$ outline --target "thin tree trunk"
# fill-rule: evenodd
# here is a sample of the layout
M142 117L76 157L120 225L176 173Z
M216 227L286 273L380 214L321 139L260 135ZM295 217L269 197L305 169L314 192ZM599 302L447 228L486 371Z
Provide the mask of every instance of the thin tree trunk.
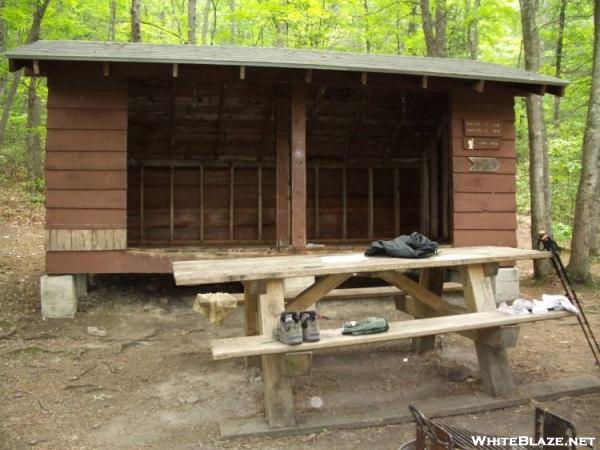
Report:
M364 23L365 48L366 52L369 53L371 52L371 48L369 23L369 11L368 0L363 0Z
M590 257L596 257L600 256L600 201L594 201L594 207L592 217L592 233L590 249ZM598 176L596 186L594 192L600 192L600 176ZM600 166L600 159L597 164Z
M594 10L594 40L592 82L582 152L581 174L578 188L571 245L571 255L568 267L569 274L573 280L580 282L588 281L590 277L590 251L592 244L592 235L598 226L592 219L600 201L596 188L600 185L598 178L600 174L600 41L600 0L596 0Z
M546 130L543 112L542 96L531 94L527 99L527 108L529 143L529 165L531 208L531 234L533 246L537 243L540 231L551 233L550 202L547 152L546 143ZM521 15L525 61L525 70L537 72L540 66L540 46L538 30L536 22L535 0L521 0ZM544 278L550 275L551 269L548 261L536 260L534 264L534 274L537 279Z
M22 70L15 72L12 76L12 80L4 102L0 119L0 147L3 145L10 112L18 87L22 73ZM40 36L41 26L44 16L50 2L50 0L41 0L36 2L36 6L32 18L32 24L27 37L26 43L28 44L38 40Z
M231 44L235 44L237 41L237 22L235 16L236 9L236 5L235 0L230 0L229 2L231 18L230 19Z
M215 0L211 0L213 12L213 20L212 24L211 33L210 45L214 45L214 40L216 32L217 26L217 5Z
M196 0L188 0L188 44L192 45L196 45L197 42L196 39L197 18L196 13Z
M108 41L113 43L116 39L116 31L117 9L117 0L111 0L110 7L110 14L108 32Z
M141 4L142 0L131 0L131 31L130 42L142 42L141 29Z
M561 0L560 6L559 17L558 32L556 45L555 64L555 77L560 78L562 74L562 58L565 22L567 0ZM553 121L556 133L558 131L560 124L560 96L556 96L554 100Z
M208 42L209 17L211 4L211 0L205 0L203 11L203 19L201 33L201 44L205 46Z
M42 150L40 134L39 130L41 113L41 108L40 99L37 92L38 78L32 76L29 82L27 104L27 136L26 140L27 144L27 173L30 184L32 190L35 190L36 185L35 181L42 177L43 173L42 166Z
M435 17L434 21L430 7L429 0L420 0L422 23L426 43L427 55L435 57L447 57L446 44L446 29L447 25L446 10L446 0L436 0Z
M480 4L480 0L474 0L472 12L473 18L469 24L467 35L468 44L469 52L470 59L477 60L478 58L479 37L478 28L478 17Z
M287 25L285 21L278 21L276 25L276 41L275 43L276 47L282 48L286 46Z

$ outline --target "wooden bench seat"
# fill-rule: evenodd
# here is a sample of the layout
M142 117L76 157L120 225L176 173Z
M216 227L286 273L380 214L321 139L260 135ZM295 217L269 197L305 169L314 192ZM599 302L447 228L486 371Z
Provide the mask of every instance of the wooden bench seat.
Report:
M425 336L490 328L544 320L557 319L574 315L565 311L553 312L542 315L513 316L495 312L480 312L438 317L403 321L391 322L389 332L359 336L346 336L341 334L341 329L335 329L321 330L321 341L313 343L306 343L296 346L290 346L280 343L269 336L259 335L210 340L210 345L213 359L217 360L240 357L290 353L304 351L310 351L348 346L383 342Z

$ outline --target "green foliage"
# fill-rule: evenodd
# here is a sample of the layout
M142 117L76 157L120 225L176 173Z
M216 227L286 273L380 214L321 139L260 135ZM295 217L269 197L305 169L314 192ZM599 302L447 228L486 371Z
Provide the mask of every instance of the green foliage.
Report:
M293 48L309 48L390 54L425 55L426 49L422 28L419 2L403 0L197 0L197 42L203 43L202 28L206 28L205 44L228 45L267 46L283 45ZM562 64L564 77L572 82L561 102L560 124L553 124L554 97L545 96L555 233L560 239L568 239L572 218L580 168L580 153L591 80L591 61L593 36L592 3L587 0L568 0ZM468 57L467 32L469 26L477 23L480 59L512 66L523 66L519 4L517 0L482 0L478 11L473 8L473 0L447 0L448 52L450 57ZM110 24L110 0L51 0L42 26L42 38L49 39L108 40ZM187 41L187 0L142 0L142 41L158 43L183 43ZM27 82L21 79L11 113L5 140L0 152L0 177L22 177L25 151ZM543 72L554 76L560 0L546 0L539 3L538 16L543 53ZM0 16L8 28L6 48L20 46L26 39L31 23L35 0L5 0ZM518 210L526 215L529 210L527 123L522 100L517 98L516 107ZM129 0L117 0L115 31L117 41L128 41L130 31ZM0 78L7 77L6 58L1 59ZM35 181L27 188L32 192L39 191L40 185ZM45 99L46 88L42 82L41 95Z

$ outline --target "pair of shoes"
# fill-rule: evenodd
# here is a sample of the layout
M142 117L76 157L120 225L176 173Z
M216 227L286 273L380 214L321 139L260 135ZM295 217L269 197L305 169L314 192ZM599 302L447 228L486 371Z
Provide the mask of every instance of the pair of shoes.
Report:
M276 327L273 331L273 335L275 339L287 345L298 345L304 342L315 342L320 340L320 334L318 326L316 322L316 311L303 311L299 313L293 312L283 312L281 315Z

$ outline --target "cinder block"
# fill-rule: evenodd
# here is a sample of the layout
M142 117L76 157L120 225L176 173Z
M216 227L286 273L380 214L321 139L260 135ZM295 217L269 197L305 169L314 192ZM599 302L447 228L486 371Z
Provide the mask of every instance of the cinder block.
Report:
M497 303L514 300L520 297L520 293L519 272L518 268L514 267L512 268L500 268L496 277L495 278L495 294Z
M41 277L41 309L43 318L74 318L77 311L78 303L75 282L75 277L71 275L53 276L45 275Z

